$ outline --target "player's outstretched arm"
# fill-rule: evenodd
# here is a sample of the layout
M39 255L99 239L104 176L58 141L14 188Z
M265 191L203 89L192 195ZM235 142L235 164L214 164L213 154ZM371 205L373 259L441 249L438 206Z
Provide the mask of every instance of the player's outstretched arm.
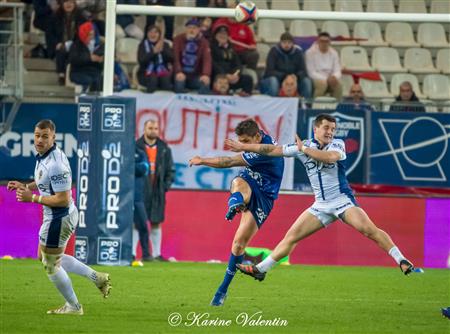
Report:
M237 141L230 139L225 139L225 146L229 148L235 152L241 152L243 151L248 152L252 152L257 153L263 155L280 157L283 156L283 151L282 146L273 145L269 144L249 144L241 143Z
M247 164L240 154L235 156L227 157L227 156L208 158L197 156L194 157L189 160L189 166L198 166L202 165L211 167L216 168L226 168L238 166L247 166Z
M30 183L27 184L19 182L20 181L9 181L7 185L7 190L10 191L16 190L22 187L28 188L28 189L32 190L36 190L37 188L36 184L34 181Z
M299 151L303 152L306 155L317 161L330 164L340 160L341 159L341 155L339 152L335 151L322 151L320 150L307 147L303 144L303 142L297 134L296 136L296 143Z

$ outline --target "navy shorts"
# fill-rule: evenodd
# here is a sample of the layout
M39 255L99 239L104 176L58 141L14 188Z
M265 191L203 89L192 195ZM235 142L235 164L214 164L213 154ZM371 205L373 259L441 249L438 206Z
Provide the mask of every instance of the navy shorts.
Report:
M251 197L249 203L247 204L247 208L252 214L257 224L259 229L265 221L269 215L273 207L274 201L275 200L268 196L263 192L262 192L257 183L254 179L245 175L240 175L240 177L246 181L249 185L252 191Z

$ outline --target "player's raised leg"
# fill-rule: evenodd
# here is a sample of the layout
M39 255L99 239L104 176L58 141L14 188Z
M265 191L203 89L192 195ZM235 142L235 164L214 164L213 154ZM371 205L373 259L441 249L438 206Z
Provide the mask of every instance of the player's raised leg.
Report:
M258 230L257 225L252 213L249 210L242 213L240 224L235 234L233 241L231 253L225 275L222 284L220 285L211 302L211 306L222 306L226 297L228 288L237 270L237 265L241 263L244 256L245 248Z
M273 252L263 261L256 265L237 265L238 269L245 274L249 275L260 281L262 281L265 277L265 273L271 269L279 260L288 255L294 250L298 242L303 239L314 233L323 227L323 226L319 219L308 211L304 211L297 219L288 231L282 241L278 244Z
M226 220L231 221L237 213L242 212L246 207L250 200L251 194L251 189L247 182L241 177L236 177L232 182L230 190L230 195L228 201L228 208L226 216Z
M341 218L346 223L351 226L370 239L374 241L394 259L399 266L402 272L406 275L410 274L414 270L414 266L410 261L406 259L387 233L379 228L373 223L364 210L359 207L351 207L344 212Z

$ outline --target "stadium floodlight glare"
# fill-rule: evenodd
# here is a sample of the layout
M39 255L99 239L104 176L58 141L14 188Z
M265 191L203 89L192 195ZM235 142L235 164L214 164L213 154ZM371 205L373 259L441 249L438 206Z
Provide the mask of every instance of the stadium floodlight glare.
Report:
M104 67L103 90L103 96L108 96L113 94L113 76L115 48L115 38L116 14L144 15L151 15L211 17L234 17L234 9L216 8L151 6L139 5L117 5L117 0L108 0L106 10L106 25L105 48ZM369 21L384 22L436 22L450 24L450 15L446 14L425 14L403 13L335 12L311 11L270 10L258 9L258 19L292 19L315 20Z

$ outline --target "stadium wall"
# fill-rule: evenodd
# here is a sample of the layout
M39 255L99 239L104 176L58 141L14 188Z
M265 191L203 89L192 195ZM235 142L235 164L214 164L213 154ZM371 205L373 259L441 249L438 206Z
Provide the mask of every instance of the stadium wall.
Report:
M173 257L179 261L201 261L216 260L225 261L229 255L231 242L238 223L237 219L231 223L224 221L225 207L228 193L219 191L191 191L175 190L168 193L167 214L163 229L163 254L168 257ZM359 196L358 202L380 228L388 232L403 252L419 266L438 268L447 268L450 251L450 199L435 199ZM336 222L326 229L319 232L300 243L291 255L290 262L296 264L392 266L393 260L386 255L372 242L341 222ZM9 255L16 257L36 257L37 237L40 224L40 209L36 205L17 203L13 194L6 191L6 187L0 186L0 256ZM271 215L252 242L253 246L273 249L299 214L313 202L312 195L282 194L277 202Z

